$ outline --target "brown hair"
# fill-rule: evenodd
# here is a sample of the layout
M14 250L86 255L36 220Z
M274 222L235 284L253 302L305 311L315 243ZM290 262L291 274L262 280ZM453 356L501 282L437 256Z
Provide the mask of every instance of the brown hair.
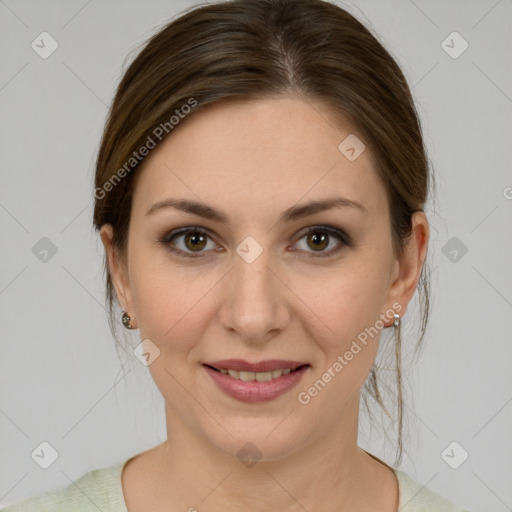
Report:
M125 254L134 183L134 171L143 159L140 149L152 143L160 143L172 129L170 119L186 111L183 106L195 102L191 115L209 105L225 100L266 98L291 92L306 100L320 100L342 119L349 119L361 134L374 159L377 173L385 188L390 208L392 241L395 254L399 257L412 234L412 214L424 208L432 178L429 168L416 108L406 80L395 60L371 32L352 15L335 5L321 0L234 0L191 8L151 37L126 71L118 87L103 134L96 163L94 225L98 231L104 224L112 224L114 233L113 244L122 258ZM395 328L395 367L398 435L398 454L395 465L401 462L403 446L402 429L403 411L400 328ZM422 321L416 351L421 348L429 313L429 281L424 264L419 283ZM364 386L363 401L371 416L365 392L370 394L390 418L379 389L377 370L375 364ZM113 303L113 285L105 257L106 297L109 309L109 324L116 339ZM165 133L163 137L155 137L157 127Z

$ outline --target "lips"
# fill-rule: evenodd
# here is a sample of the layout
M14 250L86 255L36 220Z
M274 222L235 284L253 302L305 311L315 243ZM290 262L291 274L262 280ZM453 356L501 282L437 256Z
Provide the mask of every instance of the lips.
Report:
M232 398L242 402L259 403L274 400L294 388L311 368L310 364L302 364L295 361L285 361L281 360L265 361L258 363L250 363L239 360L214 361L212 364L218 365L221 369L217 369L209 363L202 365L206 372L221 391ZM228 366L235 366L239 368L275 368L264 372L253 372L245 370L234 370ZM227 365L229 369L222 367ZM287 366L288 368L277 368ZM294 365L295 369L291 369Z

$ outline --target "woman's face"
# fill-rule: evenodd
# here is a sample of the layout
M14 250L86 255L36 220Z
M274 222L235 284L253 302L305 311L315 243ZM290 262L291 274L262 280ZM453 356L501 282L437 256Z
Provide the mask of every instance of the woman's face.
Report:
M350 151L355 133L349 125L337 125L321 103L307 103L292 96L248 102L218 104L190 116L145 159L144 166L138 169L130 223L126 262L110 258L110 266L120 303L133 318L150 357L149 370L165 400L168 420L222 451L234 455L249 442L256 446L262 459L278 459L316 441L328 434L344 435L356 422L360 388L368 375L378 349L381 328L393 324L392 309L402 316L417 284L426 245L411 249L409 259L402 264L393 257L387 197L372 165L369 149ZM209 369L204 364L235 358L251 363L279 359L308 366L303 369L268 381L268 373L252 383ZM204 215L162 205L170 200L198 202ZM335 208L303 210L305 204L341 198L350 202ZM106 226L101 236L108 249L110 232ZM204 233L176 234L184 228ZM213 209L225 218L225 222L212 217Z

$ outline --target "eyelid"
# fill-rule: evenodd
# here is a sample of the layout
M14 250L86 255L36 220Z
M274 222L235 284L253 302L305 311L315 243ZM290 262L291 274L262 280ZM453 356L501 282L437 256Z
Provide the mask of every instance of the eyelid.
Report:
M323 225L315 224L302 229L294 238L294 245L303 238L310 233L319 232L324 232L333 237L337 238L340 242L337 247L328 251L320 251L316 253L313 251L305 251L298 249L291 249L292 252L302 252L306 254L306 257L320 258L333 256L337 254L345 247L350 247L353 245L351 237L343 229L328 225ZM178 255L187 258L200 258L208 257L212 250L206 251L199 251L196 253L189 251L184 251L173 246L171 242L175 239L190 233L198 234L206 236L216 243L215 238L211 233L209 229L199 226L187 226L171 230L158 240L165 248Z

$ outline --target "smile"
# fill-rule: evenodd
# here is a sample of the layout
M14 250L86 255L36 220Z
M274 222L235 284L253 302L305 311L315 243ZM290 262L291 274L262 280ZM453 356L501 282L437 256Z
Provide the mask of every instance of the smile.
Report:
M292 368L281 369L265 372L260 372L240 371L229 369L218 369L212 367L213 369L218 371L223 374L228 375L233 378L244 381L253 381L255 380L260 382L269 381L290 373L297 370L299 368L291 369Z
M304 364L293 367L281 368L260 372L233 369L231 368L218 368L204 363L203 367L221 391L233 398L240 401L253 403L270 401L284 394L296 386L303 376L310 368L310 364Z

